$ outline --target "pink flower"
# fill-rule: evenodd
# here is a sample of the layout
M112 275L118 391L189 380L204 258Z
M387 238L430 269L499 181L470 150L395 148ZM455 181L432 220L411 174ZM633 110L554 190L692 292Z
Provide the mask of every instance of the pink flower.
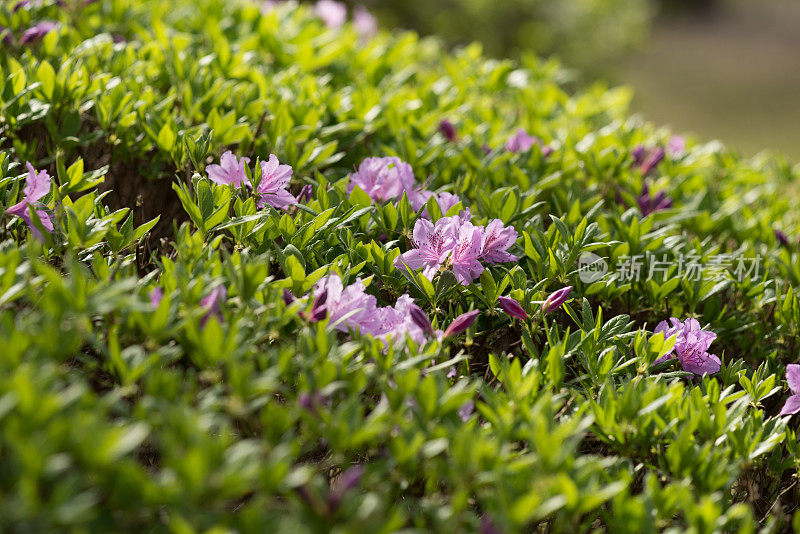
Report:
M402 270L407 268L415 271L422 268L424 277L431 279L450 255L455 245L456 241L451 222L451 218L443 217L438 220L435 225L426 219L418 219L415 225L413 233L413 242L414 248L400 255L394 262L395 267Z
M206 312L201 320L201 326L204 326L212 316L217 318L220 322L224 321L221 308L222 303L227 299L227 291L225 287L220 285L215 288L205 297L200 302L200 307L206 310Z
M249 188L253 188L246 174L245 169L246 165L249 164L249 158L245 157L239 160L230 151L226 151L220 158L220 165L213 164L206 167L206 172L210 180L218 184L223 185L233 184L236 188L241 188L243 184Z
M415 179L411 166L396 157L387 157L383 158L367 158L359 166L358 171L352 174L347 190L348 194L357 186L367 193L373 201L383 202L397 198L405 191L410 192L415 189Z
M370 38L376 35L378 31L378 25L377 20L364 6L358 6L354 9L353 16L353 25L359 35L364 39Z
M368 333L387 342L389 338L394 341L403 340L407 334L416 344L424 344L426 340L426 331L417 323L419 318L415 319L412 309L421 310L408 295L404 294L398 298L394 307L383 307L377 309L377 321L363 329L361 333Z
M511 317L520 319L521 320L527 320L528 316L526 312L517 301L509 297L502 296L498 298L498 303L504 312Z
M454 225L457 225L458 236L452 255L452 268L457 280L464 285L468 285L483 272L484 268L479 260L482 252L483 231L482 227L475 227L469 222L461 222L458 217L453 217Z
M554 292L547 298L543 304L543 308L546 314L556 310L566 302L572 289L570 285Z
M686 147L686 143L685 139L681 136L675 135L670 138L666 146L667 150L672 157L681 157L685 152Z
M164 295L163 290L161 287L156 286L149 294L149 298L151 305L153 309L157 309L162 301Z
M683 323L676 318L671 318L671 327L664 321L660 322L655 329L654 334L663 332L665 339L677 334L675 345L672 351L655 361L654 365L660 363L676 356L681 363L684 370L697 375L717 373L721 367L721 361L717 356L706 352L716 337L715 333L702 329L698 321L692 318L688 319Z
M344 288L340 277L336 274L330 274L317 283L314 290L315 300L315 307L319 313L321 309L328 317L329 325L337 330L344 332L351 330L369 332L378 328L378 321L375 297L365 293L365 287L360 279L346 288ZM318 313L313 314L318 318L326 316Z
M779 415L792 415L800 412L800 365L794 364L789 364L786 368L787 381L793 395L788 398Z
M24 197L22 201L6 209L6 213L22 218L30 228L32 234L38 239L43 241L44 237L41 232L33 223L30 211L34 209L43 226L48 233L52 232L54 227L49 215L46 211L40 209L36 209L37 202L49 193L51 188L51 179L46 170L37 172L30 162L25 162L29 172L26 178L26 185L23 191Z
M431 197L435 198L442 214L445 215L450 209L461 201L460 196L447 192L434 193L423 189L417 189L406 193L412 205L412 208L416 211L423 209L421 216L430 220L426 205Z
M258 184L256 192L259 198L258 207L262 208L266 205L285 210L289 206L297 203L295 197L290 194L287 189L293 171L290 165L281 165L274 154L270 154L268 162L261 161L262 177Z
M542 141L538 137L528 134L526 130L520 127L507 141L505 147L508 152L516 153L529 151L534 144L542 145ZM548 146L542 146L542 152L545 157L552 153L552 148Z
M511 247L516 241L518 235L516 231L513 227L504 227L503 222L499 219L493 219L487 226L483 234L482 258L492 264L517 261L518 257L507 252L507 249Z
M473 325L476 319L479 314L479 310L472 310L457 317L448 327L445 331L442 336L443 339L456 335L467 330L471 326Z
M440 122L439 127L439 131L447 140L451 142L455 142L458 137L456 128L453 123L446 119L445 119Z
M346 22L347 16L347 8L345 4L332 0L319 0L314 7L314 11L319 18L330 28L336 28L340 27Z
M46 35L58 27L58 23L53 21L42 21L24 31L20 39L20 44L26 44L41 40Z

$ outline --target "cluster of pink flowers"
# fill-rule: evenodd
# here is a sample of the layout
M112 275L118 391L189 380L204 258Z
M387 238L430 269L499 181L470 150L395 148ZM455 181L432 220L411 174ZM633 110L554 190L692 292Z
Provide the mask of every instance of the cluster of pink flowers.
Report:
M334 29L339 28L346 23L348 12L347 7L344 3L333 0L318 0L313 8L315 15L328 27ZM364 6L357 6L353 9L352 18L353 27L362 38L369 38L377 34L378 28L377 20ZM263 0L261 3L262 11L267 12L278 6L282 2L275 0Z
M298 202L296 198L287 190L293 171L290 165L281 165L274 154L270 154L268 161L260 161L262 175L255 191L258 207L262 208L267 205L284 210ZM238 188L254 189L247 176L246 167L250 161L248 157L237 159L229 150L221 156L220 164L207 165L206 171L210 180L221 185L233 185Z
M505 227L499 219L492 220L486 227L473 225L466 216L441 217L435 224L425 219L418 219L413 230L413 248L399 256L393 264L399 269L422 270L422 275L431 280L440 269L452 268L457 280L467 286L484 271L482 261L493 264L515 261L519 258L506 251L516 242L518 232L512 227Z
M44 240L43 234L34 224L32 219L31 212L35 211L44 229L49 233L53 231L54 226L49 214L43 207L39 201L49 193L51 188L51 178L45 170L37 172L30 162L25 162L29 172L26 178L26 185L22 192L24 196L23 200L7 209L6 213L16 216L24 220L30 229L32 234L39 240Z
M415 211L422 209L431 198L435 198L443 214L461 201L458 196L448 192L434 193L417 184L412 167L407 163L396 157L372 157L364 160L359 166L356 172L351 174L347 191L349 195L357 186L369 195L373 201L382 203L398 199L405 192ZM427 210L423 210L423 217L428 217Z
M426 313L406 294L399 297L394 306L379 307L375 297L366 293L364 283L359 279L345 288L338 274L329 274L314 286L311 312L303 315L312 321L322 320L327 317L331 327L342 332L358 332L364 335L368 334L383 341L403 339L407 336L418 344L424 344L428 339L435 338L441 340L464 331L473 324L478 314L477 310L460 315L445 331L434 330ZM291 302L293 298L290 294L285 296L286 302Z

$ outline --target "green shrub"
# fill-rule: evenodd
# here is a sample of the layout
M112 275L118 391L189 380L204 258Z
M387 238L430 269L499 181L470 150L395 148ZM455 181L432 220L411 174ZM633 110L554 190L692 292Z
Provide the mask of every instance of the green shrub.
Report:
M669 133L628 118L628 91L595 87L570 95L558 65L527 58L521 64L483 59L475 46L449 53L436 40L384 33L365 42L350 25L330 30L306 9L288 5L266 11L244 0L117 0L0 11L0 22L14 37L0 52L0 221L0 518L8 531L393 531L403 529L450 531L723 531L790 528L798 494L796 421L778 415L787 396L785 365L798 361L800 330L797 169L778 157L745 161L715 143L679 148ZM427 277L395 268L421 215L405 193L398 201L374 202L360 187L348 193L349 175L365 158L393 156L411 164L417 183L461 197L444 216L469 207L475 226L497 218L520 234L510 250L520 260L490 265L470 285L460 285L447 268ZM316 284L329 274L366 282L367 298L385 314L407 293L440 331L471 309L479 312L476 322L450 337L384 340L334 329ZM272 153L294 169L289 192L311 184L312 198L288 209L258 208L253 193L210 182L208 168L227 149L250 160L247 175ZM651 335L657 323L670 317L693 317L714 333L720 371L693 377L675 360L652 365L676 343L675 336ZM673 265L649 280L624 277L625 258L649 253ZM724 255L715 276L694 280L675 263L688 257L710 264ZM579 267L589 251L612 264L607 277L590 282ZM37 192L27 188L26 160L53 176L53 187ZM504 144L519 127L543 139L526 150L507 152ZM20 45L22 32L41 19L61 23L41 39ZM564 305L544 315L541 302L564 285L573 287ZM759 271L740 278L734 261L758 259ZM501 311L515 299L530 319L515 319ZM457 138L451 142L439 129L444 118L455 124ZM441 208L429 200L427 216L441 221ZM672 147L660 162L654 147Z

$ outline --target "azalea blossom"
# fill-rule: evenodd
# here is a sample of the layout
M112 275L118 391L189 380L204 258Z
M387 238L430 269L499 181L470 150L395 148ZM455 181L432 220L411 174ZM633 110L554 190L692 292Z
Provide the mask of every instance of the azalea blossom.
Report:
M298 203L306 202L313 198L314 190L312 184L307 184L302 187L296 199Z
M646 216L655 212L671 208L673 204L672 198L667 197L664 191L660 191L654 196L650 195L648 183L644 182L642 187L642 191L637 200L638 205L643 215Z
M314 290L315 302L312 310L313 320L318 320L327 316L330 325L337 330L344 332L351 330L358 331L371 331L378 327L376 312L376 298L365 292L365 287L360 278L356 282L344 288L340 277L333 273L318 281Z
M434 198L439 206L442 215L444 215L454 206L461 202L460 196L447 192L434 193L423 189L416 189L407 194L412 207L416 211L423 210L421 216L430 220L426 205L430 198Z
M223 154L219 159L219 165L208 165L206 168L206 173L212 182L222 185L227 185L232 184L238 187L242 187L242 183L251 189L253 187L249 180L245 171L245 166L250 162L250 158L243 158L239 161L230 150Z
M332 0L319 0L314 7L314 11L318 17L322 20L324 24L330 28L337 28L342 26L347 20L347 8L345 4Z
M458 229L457 239L452 254L452 268L457 280L464 285L468 285L483 272L484 268L480 261L484 236L482 227L473 226L470 222L461 222L457 216L453 218Z
M221 156L219 165L214 164L206 166L206 172L210 180L221 185L226 185L233 184L236 188L241 188L243 184L252 189L252 185L247 177L245 167L250 162L249 158L245 157L238 161L231 151L227 151Z
M41 232L33 223L31 215L31 209L34 209L42 225L48 233L52 232L54 227L48 211L36 208L38 201L48 194L51 188L51 179L46 170L37 172L30 162L25 162L29 172L26 178L26 185L23 191L24 197L22 201L8 208L5 213L19 217L24 220L30 229L32 234L39 240L44 240L44 236Z
M20 39L20 44L28 44L42 39L46 35L58 27L58 23L51 21L42 21L24 31Z
M215 288L205 297L200 302L200 307L206 310L206 312L201 320L201 326L204 326L211 317L216 317L221 323L224 319L222 313L221 305L227 299L227 290L224 286L220 285Z
M529 151L534 145L543 145L541 139L533 135L529 135L525 129L519 127L515 133L510 136L506 143L505 147L508 152L516 153ZM548 146L542 146L542 152L545 157L552 153L552 148Z
M664 158L665 154L665 150L660 147L648 151L644 146L638 145L632 152L634 159L634 165L639 167L640 172L644 175L648 175Z
M347 189L348 195L357 186L369 195L372 201L383 202L397 198L405 191L410 192L415 190L415 180L412 168L409 164L396 157L386 157L382 158L367 158L359 166L358 171L350 175L350 182Z
M163 289L157 285L153 290L150 291L149 296L150 303L152 308L157 309L162 301L164 294Z
M261 161L262 175L260 182L258 184L256 192L259 198L257 207L262 208L267 205L283 210L292 205L297 204L297 200L289 192L287 188L293 172L291 166L279 164L277 157L271 153L268 161Z
M414 315L422 311L406 293L398 298L394 307L382 307L376 309L376 321L371 321L361 333L368 333L385 341L389 338L393 340L403 339L407 334L416 344L423 344L426 340L426 330L418 324L419 318ZM412 314L412 307L416 309Z
M779 415L792 415L800 412L800 365L796 364L789 364L786 368L787 381L792 394L787 400L782 409Z
M440 122L439 126L439 130L442 134L448 141L453 142L457 140L457 132L456 128L453 123L446 119L445 119Z
M677 357L685 371L698 375L717 373L721 367L721 361L717 356L707 352L710 345L716 338L716 333L702 329L698 321L694 317L682 322L676 318L670 318L671 326L665 321L661 321L657 326L654 333L663 333L665 339L677 335L675 345L669 353L653 362L657 364L672 358Z
M542 306L546 314L556 310L566 302L572 289L572 286L567 286L554 292L544 301L543 306Z
M686 147L686 143L685 139L681 136L676 135L671 137L667 143L666 148L669 153L672 157L681 157L685 152Z
M511 226L505 227L500 219L493 219L486 227L483 233L482 258L491 264L504 263L518 260L518 257L507 252L507 249L511 247L516 241L518 235L516 230Z
M789 238L786 233L778 229L774 229L774 234L777 240L780 244L785 247L790 247L790 242Z
M463 332L473 325L479 314L479 310L473 310L462 314L455 318L451 324L447 328L441 336L442 339L448 338Z
M413 270L423 269L423 274L426 278L431 279L451 254L456 243L451 218L443 217L434 224L425 219L418 219L413 229L413 242L414 248L402 254L395 259L394 264L396 268L403 270L407 268Z
M353 12L353 26L362 39L367 39L376 35L378 31L378 23L376 18L363 6L357 6Z
M498 298L498 304L505 313L511 317L526 321L528 317L527 313L517 301L509 297L502 296Z

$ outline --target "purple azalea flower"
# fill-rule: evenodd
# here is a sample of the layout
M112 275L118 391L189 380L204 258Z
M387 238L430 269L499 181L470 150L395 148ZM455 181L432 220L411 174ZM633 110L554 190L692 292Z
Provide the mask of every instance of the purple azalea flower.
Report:
M394 262L395 267L402 270L407 268L416 271L422 267L424 276L430 281L452 252L456 242L450 217L442 217L434 224L424 219L418 219L415 224L413 232L413 241L414 248L400 255Z
M481 258L483 237L483 228L474 226L469 222L461 222L458 216L452 218L457 229L457 239L452 255L452 268L457 280L464 285L468 285L483 272L484 268L479 259Z
M721 367L721 361L717 356L706 352L716 337L715 333L702 329L696 319L690 318L683 322L675 318L670 318L671 326L665 321L659 322L653 334L663 332L665 339L677 334L675 345L672 351L655 361L654 365L677 356L684 370L696 375L713 374L719 371Z
M779 415L792 415L800 412L800 365L794 364L789 364L786 368L787 381L792 394L787 400L782 409Z
M350 330L359 331L373 331L377 326L376 298L367 294L363 282L359 279L354 283L344 288L340 277L333 272L321 280L316 285L314 291L315 301L312 311L312 320L319 320L327 315L330 326L339 331L346 332Z
M58 27L58 23L51 21L42 21L24 31L20 39L20 44L28 44L42 39L46 35Z
M54 228L53 223L48 212L41 209L36 208L38 201L49 193L51 188L51 179L46 170L37 172L30 162L25 162L29 172L26 178L26 185L23 191L24 197L22 201L8 208L6 213L19 217L25 221L34 237L42 241L45 239L41 232L33 223L31 215L31 209L35 210L37 215L43 226L48 233L52 232Z
M502 532L494 523L489 517L489 516L485 514L481 516L481 525L480 534L502 534Z
M516 153L528 151L534 144L541 144L541 141L537 136L529 135L525 129L519 128L507 141L505 147L508 152Z
M288 185L293 172L291 166L287 165L281 165L274 154L270 154L268 162L261 161L262 177L257 187L257 194L259 198L258 207L262 208L267 205L284 210L288 207L297 203L295 197L286 189Z
M645 147L642 145L638 145L632 150L631 154L634 160L634 165L639 167L644 160L647 154Z
M314 190L312 184L307 184L302 187L297 197L297 203L304 203L310 200L313 196Z
M659 163L664 159L665 153L664 149L659 147L649 152L641 164L639 168L643 175L648 175L652 170L656 168Z
M356 31L362 39L368 39L374 37L378 31L378 23L376 18L363 6L356 6L353 12L353 25Z
M407 193L412 206L415 211L423 210L421 214L422 218L431 219L426 206L431 197L435 198L442 214L445 215L450 209L461 201L460 196L447 192L435 193L422 189L418 189Z
M347 8L345 4L332 0L319 0L314 7L315 14L322 20L324 24L330 28L339 28L347 21Z
M457 139L457 132L456 128L453 123L446 119L445 119L440 122L439 127L439 132L449 141L454 143Z
M297 399L297 403L299 406L313 415L318 416L319 414L319 408L325 405L328 400L323 394L318 391L315 391L310 394L306 392L301 393Z
M664 191L660 191L654 196L650 195L648 183L644 182L642 187L642 191L639 197L637 197L637 203L643 216L647 216L655 212L671 208L673 204L672 198L667 197Z
M474 412L474 401L470 400L461 406L458 410L458 414L461 420L465 423L471 417Z
M774 234L779 243L783 246L788 248L790 246L790 242L788 237L786 233L778 229L774 229Z
M394 307L382 307L375 310L375 320L370 320L368 324L363 325L362 333L367 333L386 342L389 338L393 340L403 340L407 334L416 344L424 344L426 340L426 327L419 324L419 314L422 310L417 306L409 296L404 294L398 298ZM427 329L432 330L428 321ZM416 307L419 312L413 311Z
M349 491L357 487L360 483L363 477L364 471L364 466L360 464L356 464L343 472L337 481L337 483L329 494L328 503L330 509L335 510L339 505L344 495Z
M412 303L409 307L409 314L411 319L417 327L421 329L426 335L431 335L434 333L431 322L427 314L417 305Z
M686 146L686 142L683 137L678 135L673 135L667 143L666 148L669 153L672 157L681 157L685 152Z
M11 31L7 28L1 25L0 26L0 41L5 44L9 45L13 44L13 37Z
M572 286L567 286L554 292L545 300L542 306L546 314L556 310L560 307L567 301L572 289Z
M225 287L221 285L219 285L200 301L200 306L207 311L200 322L203 327L212 316L217 318L220 322L224 321L221 308L222 303L227 299L227 291Z
M383 202L397 198L405 191L410 195L415 188L415 179L411 166L396 157L386 157L382 158L367 158L359 166L358 171L352 174L347 190L348 195L357 186L367 193L373 201Z
M153 309L157 309L162 301L164 294L163 289L157 285L153 290L151 290L149 294L149 298L151 305Z
M498 298L498 303L503 311L508 315L514 318L517 318L523 321L527 320L528 316L526 312L517 301L509 297L502 296Z
M443 333L442 338L443 339L459 334L467 330L471 326L473 325L476 319L479 314L479 310L474 310L462 314L456 318L452 322Z
M246 165L250 162L249 158L244 157L239 161L231 151L227 151L220 157L220 165L213 164L206 167L206 172L210 180L221 185L226 185L233 184L236 188L241 188L244 184L249 188L253 188L245 172Z
M488 262L493 264L517 261L518 257L507 252L507 249L511 247L516 241L518 235L514 227L504 227L503 222L499 219L495 219L486 226L482 248L482 258Z
M282 294L282 298L286 306L288 306L292 304L296 300L294 296L290 290L286 288L284 288Z

